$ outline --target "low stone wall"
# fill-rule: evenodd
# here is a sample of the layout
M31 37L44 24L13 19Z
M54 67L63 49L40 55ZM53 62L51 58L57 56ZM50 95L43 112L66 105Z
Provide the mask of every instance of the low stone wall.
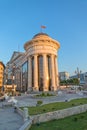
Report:
M24 111L19 108L20 107L14 107L15 111L21 116L22 116L23 120L24 118Z
M42 114L31 116L30 115L29 119L25 120L23 126L20 126L22 127L18 130L29 130L29 128L30 128L32 124L36 124L37 123L49 121L55 119L59 119L67 117L72 115L79 114L83 112L86 112L87 110L87 104L83 105L82 105L70 108L65 109L52 112L50 112ZM16 111L25 119L26 119L24 115L27 115L23 113L25 112L24 111L18 108L17 109Z
M52 112L50 112L46 113L33 116L32 115L33 119L32 122L33 124L43 122L49 121L55 119L59 119L73 115L78 114L84 112L86 112L87 110L87 104L83 105L82 105L70 108L56 111Z
M21 130L29 130L29 128L30 128L32 124L32 120L28 120L21 126L22 127L18 129Z
M24 108L24 110L21 110L19 107L15 106L14 108L16 113L17 112L21 117L22 115L23 121L24 119L24 124L18 129L21 130L29 130L30 126L31 128L32 122L32 118L29 118L29 116L27 112L27 108Z

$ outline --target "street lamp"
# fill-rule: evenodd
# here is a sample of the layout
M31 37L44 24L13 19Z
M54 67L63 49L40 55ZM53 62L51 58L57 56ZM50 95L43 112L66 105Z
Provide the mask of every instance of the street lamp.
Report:
M21 66L17 66L15 69L16 74L15 77L15 82L17 86L17 89L18 91L21 86L21 80L22 82L21 77Z
M12 67L12 96L14 93L14 88L15 90L14 86L15 74L14 76L16 65L15 67L15 63Z
M7 91L7 87L8 79L8 68L6 68L4 72L4 86L3 91Z
M12 88L13 92L14 92L16 88L15 87L18 87L19 83L20 85L21 87L21 79L18 78L22 75L21 74L21 67L19 66L15 66L17 65L13 64L12 69ZM20 76L19 75L20 73ZM17 89L18 89L19 88L17 88Z
M80 68L77 67L77 70L75 72L77 75L77 77L80 83L80 75L82 71L78 69Z

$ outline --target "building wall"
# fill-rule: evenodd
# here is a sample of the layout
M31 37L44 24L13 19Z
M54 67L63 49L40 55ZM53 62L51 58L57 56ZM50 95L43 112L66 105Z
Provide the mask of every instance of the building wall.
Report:
M87 72L83 72L85 73L80 73L79 75L80 85L87 85ZM74 75L70 77L71 79L76 78L78 78L78 75Z
M13 84L13 81L17 86L17 90L20 90L21 92L22 86L22 67L23 61L24 53L20 52L13 52L13 54L10 60L7 64L5 70L4 80L4 84L8 84L9 85ZM14 77L14 82L13 79L13 75Z
M14 76L15 74L15 83L17 84L17 88L18 88L22 91L48 91L50 90L55 91L57 90L59 85L59 81L58 76L59 78L58 71L58 67L57 63L58 57L57 59L58 52L58 48L59 50L60 46L59 42L51 38L46 34L42 33L38 33L40 34L35 35L32 39L24 44L25 52L23 54L16 52L14 52L10 61L9 62L8 76L9 78L12 77L13 73L13 67L15 63ZM20 72L20 79L18 79L18 72ZM25 63L27 63L27 68L25 67ZM19 80L20 80L20 84L18 85ZM18 68L20 68L20 71L18 71ZM26 71L23 69L26 68Z
M67 72L59 72L60 81L61 80L65 80L69 79L69 73Z
M29 90L38 91L50 91L48 90L56 91L58 89L59 83L58 78L58 74L57 57L58 52L57 54L57 52L60 47L60 43L55 40L51 38L46 34L42 33L38 33L40 34L35 35L32 40L29 41L25 43L24 47L26 51L26 53L28 60L28 90L31 91Z
M42 122L50 121L51 120L64 118L70 116L77 114L79 114L83 112L86 112L87 110L87 104L83 105L82 105L70 108L65 109L52 112L50 112L46 113L33 116L33 122L32 120L33 124L34 124Z
M28 62L26 61L22 66L22 91L27 91L28 81Z
M3 63L0 61L0 89L3 85L3 82L4 70L5 67Z

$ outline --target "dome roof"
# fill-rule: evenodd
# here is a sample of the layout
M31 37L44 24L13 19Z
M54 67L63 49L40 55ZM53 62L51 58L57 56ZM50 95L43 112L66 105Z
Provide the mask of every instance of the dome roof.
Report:
M44 36L48 36L49 38L49 35L45 33L41 33L43 32L39 33L33 36L33 39L42 35Z
M33 43L40 45L40 44L37 43L42 43L43 41L47 42L45 41L56 44L57 47L60 48L60 43L57 41L51 38L48 34L42 32L40 33L39 33L33 36L32 40L26 42L24 45L25 50L27 50L28 49L31 44L32 46L32 42Z

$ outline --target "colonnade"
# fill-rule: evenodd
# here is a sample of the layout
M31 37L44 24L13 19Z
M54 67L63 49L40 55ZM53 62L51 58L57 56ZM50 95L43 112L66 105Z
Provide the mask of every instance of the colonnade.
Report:
M36 55L30 56L28 58L28 88L29 92L31 90L35 91L39 91L40 89L40 88L38 81L38 77L39 79L38 74L39 72L38 71L39 67L38 69L38 61L39 55L35 54ZM56 56L52 54L48 56L50 56L50 58L51 76L51 84L50 89L51 91L55 91L59 88L56 88L59 86L58 77L58 71L57 60L57 56ZM49 91L48 80L49 80L48 69L49 65L48 67L47 58L48 54L41 54L41 55L43 58L43 91ZM33 66L34 64L34 69L32 69L32 57L34 58L33 61L34 59L34 63ZM34 82L32 85L32 79L33 77Z

